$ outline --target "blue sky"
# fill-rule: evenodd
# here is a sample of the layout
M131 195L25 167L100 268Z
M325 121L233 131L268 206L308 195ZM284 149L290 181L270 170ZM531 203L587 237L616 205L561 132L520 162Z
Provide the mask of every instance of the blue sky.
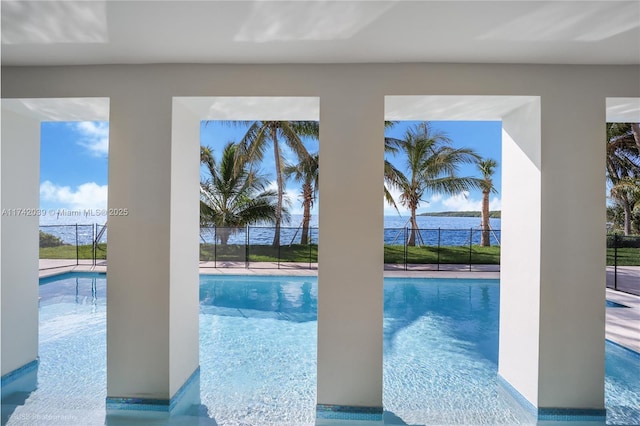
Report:
M106 209L108 165L108 122L43 122L41 126L41 148L40 187L40 207L44 209L67 209L71 210L100 209Z
M40 206L44 209L61 209L78 210L107 208L108 122L76 122L72 123L44 122L41 129L41 171ZM472 148L483 157L501 161L501 122L430 122L434 128L445 132L453 141L454 146ZM478 190L453 197L433 195L421 205L418 212L443 211L480 210L481 194ZM244 127L225 125L219 122L209 122L201 126L201 144L214 148L214 154L219 154L226 142L239 140L244 133ZM287 194L291 201L291 212L296 214L301 212L298 184L292 181L286 184ZM497 167L494 181L499 193L492 195L491 209L500 209L501 168ZM402 137L407 127L417 122L401 122L387 132L387 136ZM261 171L266 174L273 176L272 152L267 152ZM475 165L461 167L460 175L477 175ZM403 157L398 156L389 158L399 169L404 169ZM319 145L317 141L308 141L310 153L317 151ZM385 214L398 215L393 208L385 204ZM292 153L284 151L285 156L293 160ZM407 210L401 207L401 214L406 216Z

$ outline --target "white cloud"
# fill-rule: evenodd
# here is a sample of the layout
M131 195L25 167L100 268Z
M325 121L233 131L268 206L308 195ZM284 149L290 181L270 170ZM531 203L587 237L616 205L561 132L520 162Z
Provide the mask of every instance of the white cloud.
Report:
M299 189L289 189L285 188L284 195L284 203L292 215L303 215L303 208ZM277 191L277 183L275 180L270 182L266 189L268 190ZM312 214L317 214L317 202L313 208Z
M452 196L442 200L441 203L445 210L454 211L480 211L482 207L482 201L469 198L469 192L465 192ZM495 197L489 201L490 210L500 210L501 206L501 198Z
M466 191L459 194L454 195L442 200L441 202L444 207L449 210L454 211L459 211L480 210L482 205L482 201L476 201L469 198L469 192Z
M501 210L501 199L497 197L494 197L494 198L490 200L490 210L493 211Z
M303 210L302 201L299 190L285 190L284 195L285 205L288 200L288 208L290 213L296 215L303 214Z
M92 154L96 156L105 156L108 154L109 138L109 126L108 122L80 122L78 123L73 123L72 127L80 136L78 144L87 149Z
M60 186L48 181L43 181L40 186L40 194L41 200L59 205L70 210L103 209L107 209L107 199L108 185L99 185L93 182L88 182L80 185L74 189L68 186Z
M445 198L440 194L434 194L426 201L421 202L417 212L419 214L427 211L431 212L450 211L480 211L482 207L482 201L474 199L469 197L469 192L464 192L459 194ZM392 189L390 192L396 201L401 215L408 216L410 213L409 209L404 207L400 203L400 191ZM490 202L490 210L501 210L501 199L495 196ZM384 214L392 216L399 213L384 200Z
M409 214L410 210L402 205L400 202L401 191L395 188L388 188L392 196L396 203L398 210L397 210L392 206L388 204L386 200L383 195L384 209L384 215L397 215L399 210L401 215Z

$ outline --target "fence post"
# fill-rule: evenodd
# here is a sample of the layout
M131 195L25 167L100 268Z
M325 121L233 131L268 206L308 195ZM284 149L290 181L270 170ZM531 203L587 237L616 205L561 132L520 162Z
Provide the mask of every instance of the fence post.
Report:
M214 268L217 268L217 228L218 227L214 226Z
M311 269L312 247L312 227L309 227L308 233L308 238L309 256L309 269Z
M618 255L617 251L618 247L618 235L614 233L614 289L617 290L617 265Z
M92 224L92 241L93 239L92 246L92 264L94 267L97 266L97 223Z
M277 251L277 268L280 269L280 264L281 248L281 244L278 244ZM276 232L278 231L276 228Z
M470 228L469 250L469 271L472 271L472 263L471 265L472 259L472 244L473 232L473 228Z
M408 227L404 227L404 238L403 242L404 260L404 270L407 271L408 267Z
M247 224L246 231L245 250L245 269L249 268L249 246L250 238L249 234L250 230L250 226L248 225Z
M78 225L76 222L75 227L75 231L76 249L76 266L80 265L79 264L79 248L78 243L79 245L78 232Z
M437 256L437 269L439 272L440 268L440 254L441 236L441 229L439 226L438 231L438 237Z

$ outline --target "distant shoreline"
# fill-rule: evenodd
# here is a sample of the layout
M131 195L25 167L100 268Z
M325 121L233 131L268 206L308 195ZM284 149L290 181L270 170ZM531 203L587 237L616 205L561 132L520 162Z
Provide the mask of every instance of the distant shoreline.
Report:
M481 211L447 211L445 212L431 212L421 213L417 216L442 217L481 217ZM490 211L490 218L501 218L501 211Z

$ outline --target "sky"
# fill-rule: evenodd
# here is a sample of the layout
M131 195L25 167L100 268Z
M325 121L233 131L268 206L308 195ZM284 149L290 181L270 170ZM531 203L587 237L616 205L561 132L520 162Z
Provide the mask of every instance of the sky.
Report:
M105 209L107 205L108 165L108 122L43 122L41 129L40 209L64 209L72 211ZM491 196L491 210L499 210L501 206L500 192L501 188L501 125L500 121L486 122L467 122L463 121L449 122L431 121L432 128L445 132L453 142L453 146L471 148L484 158L493 158L499 163L493 180L498 192ZM480 210L482 196L479 190L450 197L431 193L421 204L417 212ZM241 140L246 128L240 125L232 126L213 121L203 123L201 127L201 144L213 148L214 155L219 155L227 142ZM290 180L286 185L286 193L291 202L290 208L291 214L301 214L302 208L299 198L299 184ZM271 187L275 188L275 181L272 151L268 151L260 171L274 180ZM386 132L387 136L402 138L408 128L417 122L400 122ZM460 168L460 176L478 176L476 165L465 165ZM404 171L404 158L400 155L387 158L397 167ZM318 152L320 142L306 140L308 152ZM381 189L381 201L385 207L385 215L399 215L394 208L384 203ZM398 203L401 216L407 216L409 211ZM284 149L285 158L294 159L292 153ZM397 200L398 191L392 191Z
M40 209L94 210L107 208L108 146L108 122L42 122L41 127L40 180Z

